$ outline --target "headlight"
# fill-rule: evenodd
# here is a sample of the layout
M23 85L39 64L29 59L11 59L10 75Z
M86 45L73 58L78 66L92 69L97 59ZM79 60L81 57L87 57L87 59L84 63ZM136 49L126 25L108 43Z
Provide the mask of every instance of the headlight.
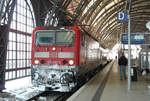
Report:
M54 47L51 49L54 51L57 49Z
M69 65L73 65L74 63L74 61L73 60L69 60Z
M35 64L39 64L39 60L35 60L34 62Z

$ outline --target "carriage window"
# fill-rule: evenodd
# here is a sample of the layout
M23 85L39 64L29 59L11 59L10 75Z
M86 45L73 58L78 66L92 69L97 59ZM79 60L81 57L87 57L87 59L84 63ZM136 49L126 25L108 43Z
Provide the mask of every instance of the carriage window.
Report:
M36 31L35 39L36 41L34 42L38 45L53 45L55 40L54 36L54 32L52 31L38 31L37 33Z
M85 44L85 36L84 35L80 36L82 37L81 42L82 46L86 45Z

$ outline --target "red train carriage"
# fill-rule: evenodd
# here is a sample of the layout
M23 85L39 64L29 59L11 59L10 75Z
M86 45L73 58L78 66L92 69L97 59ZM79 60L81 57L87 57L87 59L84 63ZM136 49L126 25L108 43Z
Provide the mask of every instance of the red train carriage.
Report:
M95 41L85 34L76 26L71 26L73 27L36 27L33 32L32 37L33 38L32 45L32 67L31 71L32 79L32 83L37 86L41 86L47 88L49 88L54 91L67 92L71 90L77 85L78 76L90 70L89 68L85 68L85 64L87 64L88 63L90 59L88 59L88 48L90 47L90 43L95 42ZM97 57L94 58L97 59Z

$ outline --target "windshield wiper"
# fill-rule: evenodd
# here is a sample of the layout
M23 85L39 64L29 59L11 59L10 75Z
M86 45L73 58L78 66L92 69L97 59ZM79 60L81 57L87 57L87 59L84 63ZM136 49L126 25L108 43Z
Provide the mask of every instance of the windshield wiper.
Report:
M40 46L39 42L37 42L37 46Z

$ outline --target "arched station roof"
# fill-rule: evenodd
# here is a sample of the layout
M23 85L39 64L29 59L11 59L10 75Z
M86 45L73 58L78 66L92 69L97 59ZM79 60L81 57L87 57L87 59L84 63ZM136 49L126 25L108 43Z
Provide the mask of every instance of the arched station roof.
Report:
M65 20L74 24L77 25L81 26L85 30L99 42L102 47L111 49L116 43L120 42L121 33L127 33L128 31L127 23L118 23L117 20L117 16L118 12L127 11L129 7L128 6L128 1L130 1L130 0L31 0L33 7L35 15L37 25L44 25L46 17L48 22L49 18L53 19L53 21L60 21ZM130 8L131 22L131 33L135 33L139 32L141 33L147 31L145 24L149 21L150 21L150 1L148 0L131 0L131 4ZM48 13L49 15L47 19L47 17Z

